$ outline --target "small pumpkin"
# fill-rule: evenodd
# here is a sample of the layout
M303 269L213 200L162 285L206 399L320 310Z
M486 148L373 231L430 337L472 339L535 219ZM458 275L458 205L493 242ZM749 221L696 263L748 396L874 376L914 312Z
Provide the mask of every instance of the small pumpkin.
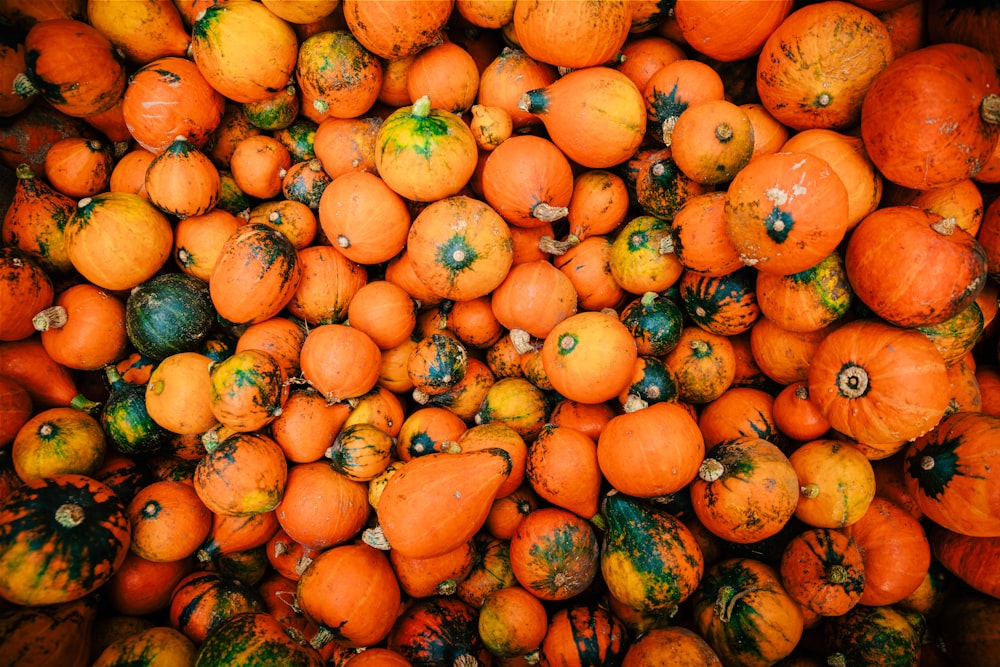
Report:
M348 0L342 5L347 27L363 46L376 55L387 60L397 59L414 54L433 43L445 26L454 4L452 0L435 0L418 6L407 2L397 2L382 8L376 8L361 0Z
M539 651L539 664L545 667L580 667L591 664L617 664L627 651L627 632L623 623L604 606L597 603L580 601L561 608L550 615L549 626Z
M703 404L719 398L732 384L736 373L735 352L733 345L728 337L712 333L697 326L686 326L682 330L677 343L663 358L667 367L676 377L679 399L686 402Z
M163 480L152 483L142 489L132 498L127 507L131 528L130 549L142 558L156 562L167 562L178 561L193 555L210 531L212 523L212 513L202 502L191 485L181 482Z
M209 509L217 513L231 515L251 514L273 510L281 500L287 477L287 464L281 449L270 437L261 433L245 433L237 432L225 438L197 463L193 483L198 495Z
M510 560L513 572L519 584L540 599L550 601L570 599L586 590L595 579L600 569L599 555L600 547L595 530L588 521L565 509L554 507L543 507L532 512L522 519L510 541Z
M265 427L278 416L289 393L287 378L280 362L268 351L256 349L243 349L212 365L209 370L211 384L210 403L213 414L222 425L238 432L256 431Z
M841 253L835 252L820 261L814 266L803 271L784 276L757 271L755 290L756 299L762 314L786 330L795 331L814 331L824 328L846 315L853 301L854 294Z
M75 210L76 202L52 188L44 179L38 177L27 163L15 167L15 182L9 206L3 218L0 235L6 245L18 248L30 255L51 275L61 274L73 269L66 250L64 232L65 224Z
M131 290L125 304L125 324L129 340L140 353L154 360L161 360L175 353L195 351L207 336L209 329L215 318L215 311L210 296L208 285L203 281L185 273L166 273L154 277L138 285Z
M892 606L872 606L858 605L843 615L831 619L826 631L826 643L830 656L829 660L839 661L845 664L883 664L916 665L918 661L925 628L922 617L904 612Z
M794 515L810 527L839 528L855 522L863 516L876 493L876 479L871 463L861 450L849 444L827 439L817 439L802 444L789 455L789 460L798 476L801 494Z
M45 173L51 185L57 190L66 195L77 199L97 194L108 189L114 159L109 144L100 140L81 137L72 137L58 141L52 145L45 157Z
M228 619L249 612L259 612L264 610L263 598L255 588L233 577L216 572L195 570L181 579L172 592L167 614L169 624L200 646L214 630Z
M338 118L356 118L364 115L375 102L382 84L383 68L381 62L357 40L351 32L344 30L325 30L310 36L299 44L295 68L295 78L301 90L301 95L306 106L302 112L317 124L329 115Z
M595 442L584 433L571 427L547 424L531 444L527 457L526 476L532 488L540 497L556 506L569 510L588 520L597 513L600 488L602 477L598 462Z
M561 67L576 69L608 64L625 43L631 24L630 8L627 2L613 2L591 7L568 5L557 0L532 0L518 7L516 2L511 21L516 41L530 57Z
M169 356L159 363L153 371L145 388L145 404L150 417L163 428L173 433L190 435L203 433L218 423L211 409L209 368L212 361L209 357L197 352L180 352Z
M478 615L476 610L459 599L443 596L434 596L416 601L402 613L388 636L387 647L406 658L413 667L427 667L431 665L476 664L489 663L490 655L478 633Z
M790 596L804 607L821 616L841 616L858 603L865 586L864 563L860 549L851 539L842 533L829 528L812 528L799 533L790 539L782 551L779 572L783 586Z
M145 176L146 197L161 211L182 218L206 213L217 204L221 194L221 180L218 170L209 158L196 147L183 135L179 135L158 154L148 165Z
M290 466L281 500L275 510L280 525L291 539L307 548L318 551L345 542L358 533L368 519L371 509L367 502L367 488L363 483L357 482L334 470L326 461L318 460ZM333 504L343 505L351 510L334 514L325 511L325 507Z
M176 629L165 626L157 626L117 640L108 645L97 657L93 664L102 667L110 667L133 660L165 660L190 661L193 665L197 652L197 648L193 641Z
M10 447L13 468L22 481L38 480L60 474L74 474L92 476L103 461L107 448L107 440L96 418L85 412L69 407L54 407L38 411L19 429Z
M0 327L0 341L14 341L27 338L35 332L34 318L38 312L53 305L54 291L52 282L42 265L30 255L19 248L4 246L0 251L0 294L3 298L3 305L0 311L3 315L3 323Z

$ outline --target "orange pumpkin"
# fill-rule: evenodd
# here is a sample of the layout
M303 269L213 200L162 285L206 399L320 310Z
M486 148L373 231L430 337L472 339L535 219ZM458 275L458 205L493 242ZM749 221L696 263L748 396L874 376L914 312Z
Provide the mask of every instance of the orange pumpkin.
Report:
M298 251L297 263L301 271L301 277L287 306L288 312L310 325L317 325L343 322L346 317L350 300L367 281L367 275L364 268L349 259L330 245L311 245Z
M424 558L414 558L405 556L394 550L390 550L389 559L400 585L402 592L413 598L424 598L436 595L451 595L459 582L467 576L472 567L475 556L475 549L472 539L454 550L436 557Z
M670 146L673 128L682 112L694 103L724 99L724 86L720 75L709 65L700 61L688 58L680 58L665 65L654 73L648 80L642 93L651 135L660 143Z
M864 589L865 581L863 556L857 544L841 532L826 528L813 528L802 532L791 538L782 550L779 571L784 588L800 605L821 616L840 616L857 604Z
M378 380L381 352L372 339L362 331L342 324L323 324L310 330L301 348L300 362L303 377L331 403L362 396L373 388ZM351 353L345 354L348 349Z
M108 145L100 140L81 137L69 137L53 144L47 152L45 158L45 173L51 185L57 190L70 197L79 198L91 196L107 190L110 182L110 174L113 167L113 156Z
M378 264L390 260L405 248L411 221L411 215L404 199L394 191L380 177L368 172L359 171L345 173L336 178L324 190L319 202L318 215L323 231L334 246L348 259L361 264Z
M614 66L631 79L640 91L644 90L647 83L655 72L671 62L685 57L684 51L677 43L666 37L654 34L649 34L640 36L634 36L626 41L621 50L624 60ZM633 3L633 22L635 21L636 3Z
M416 54L407 71L406 86L410 102L414 102L425 95L429 96L437 107L459 114L469 111L476 99L479 82L479 69L473 56L462 46L454 42L447 41L441 44L431 45Z
M772 408L775 425L781 433L790 438L800 441L807 441L820 438L830 430L830 422L823 416L815 402L810 399L807 381L797 381L783 387L774 398Z
M492 151L486 160L482 170L483 194L486 200L509 224L524 227L534 227L546 222L555 222L568 214L568 205L573 191L573 174L569 162L564 155L552 142L537 136L525 135L510 138Z
M361 45L354 35L344 30L330 30L320 32L307 38L299 45L295 71L295 79L300 87L303 104L303 114L317 124L328 116L340 118L355 118L364 115L375 102L382 83L383 70L381 62L370 52Z
M315 130L313 145L316 156L322 163L327 174L334 179L350 171L365 171L375 173L375 140L383 121L381 116L367 116L359 118L336 118L331 116L323 119Z
M525 655L537 649L545 636L548 626L548 613L540 600L525 589L516 586L502 589L486 596L480 608L477 623L479 634L485 646L491 653L500 657L513 657Z
M519 101L527 91L543 88L557 80L557 69L547 62L536 60L519 48L506 47L483 70L480 74L478 97L479 104L504 109L510 117L514 129L541 124L540 118L519 107Z
M526 476L538 496L556 506L571 511L585 519L593 517L598 512L598 499L602 477L595 442L585 434L570 427L547 424L541 431L532 444L528 454Z
M29 255L18 248L5 246L0 249L0 294L2 301L1 312L4 320L0 326L0 341L13 341L28 338L36 329L33 318L41 311L53 305L54 292L52 281L42 266Z
M720 396L703 407L698 416L698 423L705 439L705 447L711 447L723 441L738 437L756 436L771 441L777 441L779 436L773 416L773 408L774 398L763 390L751 387L730 387Z
M876 493L876 480L871 463L861 450L847 443L825 439L808 441L797 448L789 455L789 459L798 476L801 495L795 510L795 516L809 526L825 528L839 528L856 522L864 514Z
M816 331L832 324L846 315L853 301L854 292L851 287L842 256L839 252L834 252L810 268L800 272L784 276L757 271L755 295L762 314L784 329L797 332Z
M121 359L129 342L125 321L126 311L125 304L114 295L89 283L80 283L66 289L57 296L52 307L41 311L34 317L35 326L40 332L42 344L51 357L60 364L76 370L96 370Z
M15 182L9 206L0 225L0 237L5 245L19 248L31 256L50 274L64 273L73 269L66 250L64 230L66 221L74 212L76 205L75 201L53 189L43 178L39 178L28 164L23 163L15 169Z
M169 562L178 561L194 554L211 529L212 513L202 502L191 485L174 481L159 481L151 484L140 490L127 506L131 527L130 549L141 557L154 562Z
M516 42L532 58L561 67L576 69L608 64L624 44L631 25L631 9L629 3L623 0L592 5L562 2L558 0L532 0L516 4L511 21Z
M359 532L369 517L371 508L367 501L367 489L365 484L351 480L331 467L328 461L319 460L290 466L284 491L275 511L279 524L291 539L309 549L319 551L346 542ZM325 508L334 505L345 508L343 512L329 513Z
M737 0L719 0L712 2L701 2L697 0L678 0L673 9L678 28L685 41L698 51L718 61L729 62L741 60L758 54L769 36L785 19L792 10L793 2L786 0L758 6Z
M189 142L186 137L178 136L153 159L148 166L145 177L146 194L150 201L163 212L182 218L206 213L216 205L221 194L221 180L217 169L208 157Z
M10 458L14 471L21 480L27 482L62 474L95 475L107 451L107 441L99 422L88 413L69 407L54 407L39 411L24 423L18 431L10 447Z
M229 161L229 166L235 182L241 191L248 195L262 199L270 199L282 193L283 181L292 163L290 152L279 140L269 135L249 135L236 144Z
M348 29L363 46L376 55L387 60L397 59L415 54L435 41L447 22L454 4L454 0L434 0L416 4L402 0L391 0L386 4L373 5L363 0L344 0L342 7Z
M750 102L740 105L750 120L753 127L754 139L754 146L753 157L778 152L789 138L790 130L772 116L762 104Z
M676 379L679 399L691 403L707 403L721 396L732 384L736 373L735 353L732 342L725 336L712 333L696 326L687 326L682 329L677 343L666 355L663 360Z
M565 509L554 507L543 507L532 512L522 519L510 541L510 560L513 572L519 584L540 599L548 601L567 600L583 592L595 579L599 571L599 544L595 530L588 521Z
M278 230L288 237L297 250L301 250L310 245L316 237L319 227L316 214L309 204L291 199L276 199L262 202L245 212L240 212L240 219L246 218L247 223L268 225Z
M678 117L671 134L671 155L680 170L691 179L701 184L714 184L728 182L752 157L754 146L753 126L745 110L733 103L725 100L709 100L691 105Z
M725 213L726 193L716 191L692 195L684 200L674 214L670 228L673 253L682 266L691 271L710 276L719 276L729 274L744 266L739 252L726 232Z
M241 433L237 432L218 443L196 466L193 483L198 495L209 509L218 514L235 515L254 514L274 510L282 498L287 474L287 464L281 449L270 437L259 433Z

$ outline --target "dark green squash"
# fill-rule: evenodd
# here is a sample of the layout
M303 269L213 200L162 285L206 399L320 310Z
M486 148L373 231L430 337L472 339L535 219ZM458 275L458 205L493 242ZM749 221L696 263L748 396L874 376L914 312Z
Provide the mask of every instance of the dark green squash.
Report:
M130 341L141 354L159 360L176 353L195 351L208 334L209 330L215 319L215 310L210 299L208 286L205 282L184 273L169 273L153 277L132 289L126 301L126 328Z
M56 604L78 599L98 589L116 572L126 556L130 541L130 524L124 505L108 486L92 478L75 474L62 474L27 482L10 493L0 505L0 597L17 604L28 605Z
M679 306L670 298L655 292L648 292L628 303L622 310L619 318L636 339L639 354L661 356L667 354L678 344L684 321L684 315Z
M660 357L641 355L637 360L637 371L636 375L624 394L622 402L627 410L635 409L659 402L672 402L677 400L678 395L677 380L673 373L667 366Z
M104 368L109 389L109 395L103 406L100 416L100 423L109 441L116 450L126 454L131 454L154 451L160 448L173 434L165 429L151 418L146 408L145 397L146 385L125 381L116 367L110 365Z
M676 517L637 499L612 490L604 499L602 513L606 525L601 550L601 571L610 593L619 601L640 612L657 615L670 613L693 593L704 571L704 559L700 546L691 531Z
M681 301L688 316L700 327L716 335L730 336L748 331L760 313L756 297L756 286L757 271L751 267L744 267L726 275L714 277L702 275L688 271L684 273L679 282Z
M478 612L469 605L456 598L439 596L418 599L400 616L388 637L388 648L401 654L415 667L438 667L462 664L490 665L490 655L478 634ZM470 660L462 656L470 656L478 662L458 663L459 659Z
M319 654L306 643L293 639L277 619L266 611L253 611L232 615L212 630L200 647L195 662L195 667L229 667L233 665L244 667L270 667L277 664L286 667L320 667L325 664Z
M828 664L834 667L916 667L920 660L920 651L925 630L923 618L920 614L902 611L892 606L870 606L857 605L844 615L831 618L825 627L828 653Z

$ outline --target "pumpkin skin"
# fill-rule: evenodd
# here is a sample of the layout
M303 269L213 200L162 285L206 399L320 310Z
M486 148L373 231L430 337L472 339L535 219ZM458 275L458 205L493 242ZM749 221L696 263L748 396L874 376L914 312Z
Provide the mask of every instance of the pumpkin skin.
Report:
M739 437L756 437L774 442L780 442L780 436L773 418L773 397L764 390L746 386L732 386L717 398L703 407L698 416L699 427L705 439L706 447L711 447L726 440Z
M173 236L171 225L165 215L142 197L130 193L107 192L82 199L65 227L65 239L69 259L78 272L95 285L113 291L130 289L153 276L171 256Z
M454 0L436 0L418 5L403 1L392 1L382 6L373 6L363 0L347 0L341 4L348 29L363 46L376 55L387 60L398 59L413 55L433 43L445 25L452 10Z
M739 252L743 262L765 272L787 275L811 268L836 249L847 231L848 215L848 194L843 182L825 160L806 153L781 152L758 157L738 172L730 184L725 205L725 229Z
M678 29L688 44L701 53L721 62L733 62L758 54L770 34L781 24L791 11L794 3L790 0L768 3L766 7L751 5L738 1L724 0L708 3L697 0L677 0L673 10Z
M942 564L944 568L975 590L995 598L1000 598L1000 583L997 579L995 569L992 565L1000 552L1000 539L993 537L970 537L936 526L932 524L929 537L934 558Z
M874 320L858 320L848 323L827 334L818 345L808 372L808 393L834 429L864 444L878 448L881 453L869 456L876 459L887 456L902 448L901 443L919 436L933 428L944 415L949 399L946 367L934 345L920 333Z
M541 353L545 373L553 386L563 397L585 403L599 403L616 397L630 382L634 365L638 356L636 344L629 330L613 315L589 311L575 314L556 324L545 337Z
M115 665L126 664L130 661L138 661L142 660L167 662L175 661L179 664L193 664L198 650L194 642L177 630L164 626L157 626L114 641L102 650L92 664L101 667L111 667Z
M632 333L636 341L637 351L640 355L662 356L670 352L678 344L683 326L683 312L674 301L655 292L648 292L625 305L620 312L620 319Z
M294 78L300 87L303 100L308 106L302 110L313 121L319 123L328 115L340 118L355 118L364 115L375 102L382 83L383 69L379 60L359 43L350 32L342 30L321 31L309 37L300 43Z
M55 190L42 178L38 178L30 166L25 163L14 168L16 181L8 208L0 226L0 237L5 245L18 248L31 256L51 276L71 271L72 265L66 252L64 232L65 224L75 210L76 202Z
M603 605L582 602L564 607L550 615L548 630L540 648L538 664L544 667L579 667L596 664L619 664L627 650L627 631L625 625Z
M126 86L125 68L107 37L87 23L68 18L50 20L35 24L24 37L26 73L25 77L30 83L28 90L33 89L57 110L71 117L88 117L107 111L121 98Z
M913 666L918 664L924 631L923 620L919 615L909 614L891 606L870 606L858 605L842 616L832 618L826 628L826 644L832 659L842 659L844 664L886 665Z
M31 606L63 603L82 598L98 588L114 575L127 554L130 538L130 527L124 505L108 486L89 477L75 474L63 474L27 482L8 495L0 506L0 568L5 573L0 579L0 596L12 603Z
M960 44L935 44L915 50L896 59L874 80L865 97L861 117L861 135L873 163L887 179L901 186L921 190L945 186L975 176L994 152L1000 133L993 111L992 120L983 102L1000 89L993 60L982 51ZM911 109L914 94L932 99L934 103ZM899 122L905 112L907 122Z
M486 200L509 224L521 227L535 227L547 222L554 222L566 216L573 189L573 173L568 160L552 141L533 135L520 135L503 142L490 153L482 168L483 195Z
M795 511L799 489L795 471L788 459L776 445L756 437L742 437L719 443L708 451L690 488L692 505L695 515L710 532L728 541L743 544L753 543L777 534L791 519Z
M406 658L413 667L430 667L434 665L469 664L490 664L490 655L477 633L478 624L477 611L463 601L451 597L435 596L417 601L402 613L390 633L387 642L387 647Z
M954 220L945 220L922 209L907 206L882 208L865 217L852 232L844 257L847 276L857 297L877 315L891 323L904 327L920 327L938 324L954 316L969 306L983 289L988 268L985 252L976 240L965 231L954 227ZM885 244L883 234L890 234L901 241L893 245Z
M857 545L843 533L827 528L814 528L799 533L790 540L782 551L779 570L783 586L791 597L814 613L823 616L841 616L857 604L864 589L865 582L863 557Z
M103 460L107 449L107 441L98 421L88 413L69 407L56 407L38 411L19 429L10 447L11 457L14 469L21 481L30 481L68 473L91 476L95 473Z
M80 370L96 370L118 361L124 355L128 342L125 304L112 294L89 283L84 282L65 289L56 298L52 307L40 311L32 321L40 332L41 343L53 360L71 369Z
M0 326L0 341L14 341L27 338L36 331L32 318L40 311L53 305L54 291L52 282L42 265L30 255L18 248L5 246L0 249L0 294L3 304L0 310L3 316L3 322Z
M760 561L747 558L734 558L721 561L707 569L700 585L692 597L695 627L715 651L725 664L766 667L788 656L799 642L803 631L803 618L799 606L781 586L779 574L771 567Z
M616 282L628 293L641 294L649 291L662 292L674 285L682 275L683 267L673 252L669 224L665 219L652 215L640 215L626 222L619 230L611 246L610 271Z
M480 73L478 100L479 104L505 110L510 117L514 129L542 125L539 117L519 108L518 103L526 92L544 87L554 82L558 77L556 68L548 63L534 59L521 49L507 46Z
M631 643L622 661L622 667L651 667L669 660L671 664L680 667L721 667L722 663L710 646L697 633L680 626L666 626L647 629Z
M211 408L218 421L224 426L239 432L255 431L264 428L278 416L289 393L289 388L284 370L275 356L266 350L244 349L210 366L211 392Z
M980 413L959 412L946 416L936 428L909 445L904 456L905 479L907 490L916 500L923 514L937 524L949 530L973 537L1000 537L1000 520L997 516L997 505L1000 501L995 486L988 483L988 473L995 465L994 460L999 454L997 432L1000 427L1000 417Z
M564 3L557 0L531 0L523 3L515 3L512 25L516 41L530 57L560 67L577 69L606 64L616 55L624 44L631 25L631 9L625 0L590 6Z
M470 540L453 551L437 557L427 558L410 558L402 555L396 550L389 550L389 559L402 592L412 598L425 598L436 594L447 595L453 594L459 582L470 572L476 555L473 541Z
M522 588L514 586L497 591L487 596L479 610L477 622L478 633L483 643L491 654L504 658L523 656L530 653L538 648L548 628L548 613L541 601Z
M627 76L609 67L595 66L571 71L545 87L527 91L518 102L519 108L540 118L547 130L551 141L572 161L584 167L602 169L618 165L631 157L641 143L646 129L646 111L641 92Z
M676 517L636 499L613 491L603 498L602 511L606 524L601 550L600 565L604 581L611 595L624 604L643 613L659 615L669 613L690 596L698 585L704 570L704 556L698 543L691 531Z
M352 481L342 474L337 472L324 460L290 466L282 498L276 509L276 515L281 526L291 539L307 548L318 551L345 542L359 532L369 517L371 509L367 503L367 488L363 483ZM352 510L333 515L324 511L323 507L334 504L341 505Z
M594 529L588 521L567 510L556 507L544 507L528 513L518 525L510 541L510 561L515 578L520 585L540 599L552 601L569 599L587 589L598 574L600 546Z
M861 450L849 444L834 440L820 439L803 443L789 455L789 459L798 476L801 493L794 515L810 527L839 528L855 522L863 516L877 491L875 474L871 463Z
M509 330L520 329L537 338L544 338L556 324L577 312L577 293L570 279L546 260L537 260L513 265L502 283L493 291L490 302L492 312L500 324Z
M155 562L174 562L191 556L208 535L212 524L212 514L199 498L192 487L186 483L165 480L150 484L142 489L132 498L127 507L131 525L131 536L130 549L140 557Z
M262 100L286 87L293 76L298 52L298 41L291 27L261 4L239 0L236 4L208 5L192 26L190 51L196 65L210 85L227 98L239 103L250 103ZM249 38L257 47L249 54L244 47Z
M203 433L218 423L211 409L209 367L212 361L209 357L197 352L180 352L164 359L154 369L145 388L145 401L147 412L154 422L172 433L190 435Z
M840 129L855 125L859 119L865 94L875 78L894 59L889 33L884 24L871 12L850 3L831 0L818 5L796 9L772 33L762 47L757 66L757 88L763 105L780 122L796 130L812 128Z
M221 180L218 170L209 158L180 134L150 162L145 175L146 194L150 201L163 212L182 218L206 213L217 204L221 194Z
M786 330L804 332L819 330L835 322L847 313L853 301L854 294L840 253L834 252L809 269L785 276L781 276L757 271L755 295L761 313Z
M259 433L242 433L238 432L225 438L198 463L195 471L193 483L198 495L209 509L218 514L241 516L274 510L281 500L287 476L287 464L281 449L269 436Z
M763 274L745 266L730 274L714 277L704 276L688 271L681 276L678 284L680 300L691 320L700 327L711 333L723 336L731 336L748 331L760 313L754 284L758 276Z
M70 197L79 198L95 195L108 189L113 160L111 148L107 143L97 139L89 139L82 137L72 137L58 141L51 146L45 157L45 173L51 185L57 190Z
M202 644L214 629L231 617L245 612L264 611L263 598L255 588L233 577L210 571L194 571L180 580L172 592L167 613L170 626L180 631L197 644Z

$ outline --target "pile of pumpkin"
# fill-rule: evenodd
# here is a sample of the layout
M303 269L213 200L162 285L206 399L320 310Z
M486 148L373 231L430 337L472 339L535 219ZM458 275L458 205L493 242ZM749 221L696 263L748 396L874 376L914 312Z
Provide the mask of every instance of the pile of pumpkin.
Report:
M1 17L16 40L0 45L0 158L17 179L3 222L0 278L0 665L73 665L626 665L992 665L1000 643L1000 359L997 318L1000 271L999 12L949 7L939 0L778 1L340 0L9 0Z

